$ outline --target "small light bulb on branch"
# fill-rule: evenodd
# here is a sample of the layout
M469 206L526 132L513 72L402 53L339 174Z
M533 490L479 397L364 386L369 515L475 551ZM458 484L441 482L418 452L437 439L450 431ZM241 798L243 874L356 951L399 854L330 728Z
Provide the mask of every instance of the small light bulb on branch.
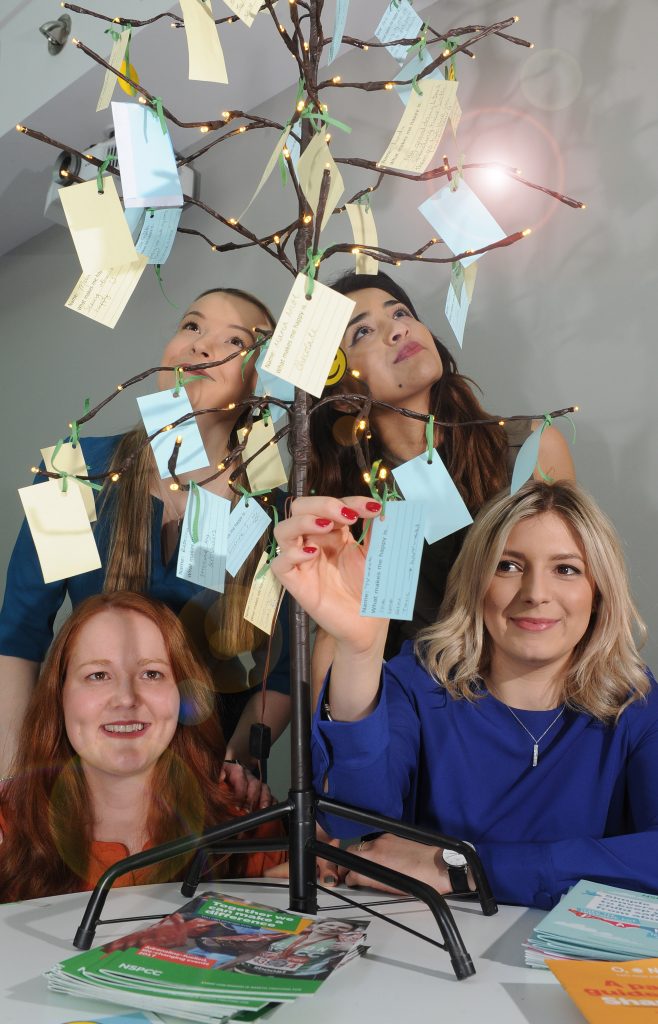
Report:
M532 229L530 228L525 228L521 233L523 237L527 237L528 236L532 233Z
M237 225L238 222L236 218L229 218L229 219L228 223L231 225Z
M176 483L171 483L168 488L172 491L178 491L180 486Z
M365 420L363 419L359 421L358 425L358 429L363 430L365 430L367 425Z
M28 130L21 124L16 124L16 131L24 133Z
M71 44L77 47L79 45L79 41L75 38L72 38L71 40Z
M313 219L311 214L305 214L303 218L303 224L307 224L311 223L312 219Z
M217 465L217 469L221 472L225 470L225 464L222 462Z
M352 255L359 255L360 251L361 250L357 247L353 247L351 251Z
M391 82L387 82L384 87L386 90L391 91L393 88L393 83Z
M290 152L288 148L286 147L285 146L282 152L285 159L289 159L290 157Z
M120 477L120 473L113 473L111 476L111 481L115 483L119 481Z
M578 412L580 411L580 407L577 405L575 405L574 408L574 412Z
M451 50L449 49L444 49L444 51L442 51L442 56L445 58L449 57L451 53Z
M30 470L33 474L35 474L39 472L38 468L34 466L32 466Z
M338 84L341 80L341 75L337 75L332 78L332 83L334 84Z
M280 242L280 236L276 234L273 237L273 239L274 243L278 245Z
M205 125L204 125L200 127L200 132L204 134L209 132L210 130L209 126Z
M236 407L236 403L232 402L233 403L229 403L229 404L227 407L228 410L234 410Z
M61 169L59 173L60 177L65 179L69 177L69 172L65 169Z
M378 474L378 478L382 480L386 479L388 475L388 471L386 467L382 466L379 470Z
M369 484L370 480L370 475L367 471L363 473L363 478L365 483Z
M302 112L304 109L305 105L305 101L300 99L297 103L296 108L298 112Z
M181 444L182 446L183 439L182 435L178 435L176 438L176 445L180 446Z
M231 112L229 111L222 111L222 117L224 121L226 121L230 120L231 116Z
M217 250L217 246L214 244L212 244L211 247L211 251L216 252Z
M120 384L118 385L117 386L117 391L121 391L123 390L123 386L124 385Z
M143 105L146 105L147 101L145 97L140 95L138 98L138 102Z
M355 378L359 378L360 376L360 371L356 370L351 370L351 375Z
M502 427L505 426L505 421L506 420L502 419L498 421L498 425Z
M243 133L246 132L247 128L246 126L242 125L241 125L238 130L239 133Z
M303 43L303 47L304 51L308 52L309 50L309 45L308 41L305 40Z

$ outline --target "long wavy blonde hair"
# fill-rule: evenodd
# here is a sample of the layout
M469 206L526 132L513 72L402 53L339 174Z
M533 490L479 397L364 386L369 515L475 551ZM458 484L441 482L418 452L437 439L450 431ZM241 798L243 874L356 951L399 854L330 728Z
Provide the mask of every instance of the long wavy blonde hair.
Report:
M449 575L438 622L417 634L416 652L427 670L455 698L474 700L482 694L481 677L486 675L491 661L491 642L484 625L483 610L485 594L493 577L512 528L524 519L550 512L559 516L576 536L584 551L587 568L595 584L594 610L587 630L575 648L563 684L561 700L604 721L615 720L628 704L648 693L650 684L637 648L645 639L646 629L631 598L622 548L614 527L588 494L575 483L531 481L512 496L506 493L490 501L479 514Z

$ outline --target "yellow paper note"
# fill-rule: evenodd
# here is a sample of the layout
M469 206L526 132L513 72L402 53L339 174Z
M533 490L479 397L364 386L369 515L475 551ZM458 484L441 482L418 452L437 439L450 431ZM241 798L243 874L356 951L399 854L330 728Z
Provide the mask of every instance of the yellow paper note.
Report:
M247 205L240 215L239 220L243 218L275 167L278 159L284 148L288 137L290 129L288 128L282 134L265 168L255 191Z
M453 135L456 135L459 124L461 119L462 113L461 107L456 96L455 95L454 103L449 116Z
M113 329L127 304L148 262L148 257L140 254L135 262L92 274L83 274L65 304L69 308Z
M394 168L412 173L423 173L430 162L441 138L454 105L458 83L454 82L427 79L421 81L422 95L412 91L402 117L386 150L377 166Z
M228 79L224 57L213 15L211 0L180 0L188 46L189 80L214 82L227 85Z
M69 486L66 492L62 491L60 481L50 480L19 489L19 493L39 559L45 583L49 583L100 568L101 562L79 487Z
M346 209L349 217L354 239L355 246L377 247L378 243L377 231L371 208L366 208L362 203L346 204ZM360 274L367 274L374 275L378 273L378 261L374 258L359 251L356 255L356 272Z
M265 449L246 468L250 487L252 491L263 490L271 490L288 482L288 475L282 462L277 443L270 444L274 436L275 432L273 421L270 417L267 426L262 419L255 420L251 428L243 455L244 460L248 459L266 445ZM244 439L246 431L242 429L239 433L240 442Z
M654 1024L658 1019L658 958L640 960L607 962L546 960L547 965L586 1019L591 1024L632 1024L636 1021L640 1024Z
M127 46L131 33L129 29L125 29L114 42L112 49L108 58L108 62L113 69L121 70L124 59ZM110 70L106 70L105 76L96 109L97 112L106 109L109 105L117 80L117 76Z
M88 274L129 263L138 258L130 231L116 189L113 177L106 175L103 179L104 191L99 194L96 179L59 189L59 195L80 263L83 271Z
M71 443L66 443L61 446L56 458L56 467L52 463L52 456L56 446L41 448L41 454L47 471L61 472L62 471L86 478L88 472L80 442L75 448ZM90 523L97 520L93 488L85 484L81 484L74 480L68 480L69 487L75 486L79 488Z
M330 288L316 281L311 300L306 300L306 275L299 274L287 299L262 364L264 370L305 390L316 397L320 397L355 302Z
M255 17L262 5L263 0L225 0L226 5L234 12L247 27L251 27Z
M280 583L269 568L262 577L258 578L258 574L265 564L267 557L267 552L263 552L259 561L256 572L245 607L244 618L269 635L272 633L274 615L282 587Z
M468 267L464 267L464 284L469 304L471 303L474 290L478 264L476 263L471 263Z
M323 229L344 191L344 184L339 170L332 157L326 139L326 131L323 127L313 138L301 156L297 165L297 174L300 187L314 215L317 210L323 174L325 169L329 169L330 175L329 191L321 225Z

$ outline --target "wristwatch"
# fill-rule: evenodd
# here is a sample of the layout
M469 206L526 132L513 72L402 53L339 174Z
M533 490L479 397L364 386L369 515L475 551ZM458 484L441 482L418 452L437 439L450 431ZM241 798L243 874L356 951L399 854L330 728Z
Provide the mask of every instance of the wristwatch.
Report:
M444 848L442 852L442 858L448 869L448 873L452 892L458 894L470 892L468 881L468 866L466 858L463 854L453 850ZM471 843L467 843L472 849L476 849Z

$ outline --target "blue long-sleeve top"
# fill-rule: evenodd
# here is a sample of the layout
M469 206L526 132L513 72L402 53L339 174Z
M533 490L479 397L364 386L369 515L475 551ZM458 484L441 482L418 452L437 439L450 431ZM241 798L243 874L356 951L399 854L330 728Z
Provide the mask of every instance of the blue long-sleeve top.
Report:
M408 641L398 656L384 665L379 704L368 717L350 724L322 720L319 700L313 726L312 747L315 788L329 797L472 842L480 856L498 902L551 908L568 888L582 877L645 891L658 891L658 687L652 676L649 698L635 701L610 726L585 713L567 709L539 745L539 762L532 768L532 740L515 719L508 707L483 689L475 702L454 699L423 669ZM514 710L533 735L540 736L558 712ZM354 835L354 825L334 817L323 823L336 836Z

